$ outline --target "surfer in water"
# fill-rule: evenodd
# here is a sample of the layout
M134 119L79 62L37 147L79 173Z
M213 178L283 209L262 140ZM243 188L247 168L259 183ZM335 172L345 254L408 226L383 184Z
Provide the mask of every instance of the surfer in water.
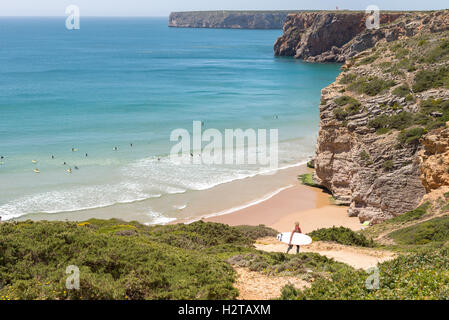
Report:
M295 227L291 234L290 241L286 254L287 253L288 255L289 251L293 248L293 244L292 246L291 242L293 238L294 233L302 233L301 229L299 225L299 222L295 222ZM296 252L298 255L300 248L300 247L301 246L297 245Z

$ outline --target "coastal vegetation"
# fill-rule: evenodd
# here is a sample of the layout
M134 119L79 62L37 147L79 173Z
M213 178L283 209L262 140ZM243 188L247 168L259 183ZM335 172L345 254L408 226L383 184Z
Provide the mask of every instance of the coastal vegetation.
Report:
M134 222L92 219L84 222L8 222L0 225L0 299L235 299L240 294L235 287L237 266L269 276L294 276L306 281L311 285L300 290L290 285L284 287L280 299L449 299L449 193L444 194L445 199L436 207L435 203L427 202L413 210L382 222L382 218L404 212L395 211L390 206L379 214L380 207L390 205L391 197L377 185L382 202L374 203L375 213L363 217L376 224L358 232L342 227L319 229L308 234L316 241L336 243L354 250L390 250L398 254L393 260L378 264L378 271L357 269L316 253L300 253L295 255L257 250L254 245L257 239L276 236L277 231L263 226L245 226L233 227L221 224L198 221L190 224L147 226ZM338 144L331 140L323 141L322 145L333 147L347 141L355 145L355 153L323 149L332 154L332 158L347 164L344 154L357 155L365 166L375 161L381 169L370 175L369 168L362 168L366 180L357 180L363 189L372 190L369 178L378 183L387 175L393 183L394 170L413 159L397 152L386 155L373 148L380 138L385 146L389 136L398 147L415 150L421 138L429 131L442 126L449 120L449 100L420 94L428 89L449 87L449 68L444 64L449 56L447 32L435 37L421 36L411 39L388 42L382 50L374 50L353 65L365 69L366 73L348 72L341 76L339 90L322 101L322 105L331 104L327 117L344 121L370 104L376 108L376 117L369 114L365 118L367 125L383 138L372 134L364 146L355 139L342 139ZM353 181L339 180L334 196L348 184L358 196L355 205L364 207L364 215L370 207L361 201L370 196ZM76 266L80 272L80 290L67 290L66 283L68 266ZM400 185L409 195L413 190L405 187L413 173L409 176L401 175L396 183L383 190L395 193ZM312 172L298 177L304 185L317 187ZM347 173L345 166L333 160L331 169L343 176ZM389 75L384 77L367 71L371 64ZM371 282L377 271L380 277L379 282ZM404 194L398 193L394 199L402 201ZM405 199L401 205L415 199ZM367 130L359 135L374 133ZM390 61L385 61L384 51ZM334 120L330 125L335 129ZM320 162L318 168L325 167Z
M303 290L298 290L291 286L285 286L282 292L281 299L315 300L334 300L343 299L362 300L387 299L396 300L419 299L438 299L445 300L449 299L449 247L445 246L437 250L428 250L424 252L407 255L401 255L393 260L378 264L378 274L381 276L377 284L374 279L372 270L366 271L362 270L337 272L332 274L331 278L320 278L313 282L312 286Z
M275 234L274 230L262 226L256 227L245 226L237 228L230 227L220 224L197 222L187 225L182 225L147 227L136 222L127 223L117 220L100 220L94 219L83 223L63 222L35 222L29 221L0 224L0 298L5 299L234 299L239 293L233 286L236 274L225 258L244 252L255 252L252 246L253 238ZM73 265L79 267L80 277L80 290L70 290L66 289L66 268Z
M419 224L415 225L392 232L389 236L398 244L411 245L421 245L431 243L444 243L449 241L449 216L442 216L444 217L439 217L423 222Z
M394 80L385 80L378 77L364 77L360 77L348 86L348 90L353 91L360 94L365 94L369 96L375 96L383 92L392 87L396 84Z
M368 126L376 130L377 134L383 134L387 133L391 130L397 130L401 131L398 137L398 141L399 145L412 144L417 144L420 138L429 131L440 127L444 127L449 119L449 100L437 99L430 98L421 102L419 112L415 113L404 111L390 116L385 114L380 115L368 122Z
M247 226L231 227L223 224L198 222L185 225L147 226L134 222L92 219L83 223L65 222L29 221L0 224L0 277L2 281L0 299L235 299L239 293L234 286L236 279L235 267L244 268L269 276L293 276L311 283L310 287L302 290L287 285L282 291L281 299L444 299L449 297L449 246L449 219L448 215L425 220L432 207L430 203L426 203L415 210L359 232L341 227L335 227L313 231L309 235L316 241L324 241L349 246L366 248L383 247L373 241L371 228L384 226L383 230L394 243L385 247L400 252L396 259L378 265L381 278L378 289L374 290L365 285L372 271L357 270L345 264L315 253L301 253L296 255L256 250L253 245L258 238L275 237L278 231L262 226ZM66 285L66 267L72 265L80 268L80 290L67 290Z
M386 237L389 241L382 245L386 249L398 251L399 255L395 259L378 264L378 271L368 270L342 270L332 273L331 278L320 278L313 282L310 288L299 290L291 286L285 286L282 292L281 299L313 300L318 299L402 299L449 299L449 216L446 214L429 220L428 217L439 212L429 201L417 208L407 213L368 228L359 233L372 241L373 237ZM380 276L377 285L372 279L375 272ZM375 246L382 246L376 242Z
M333 242L345 245L365 247L374 247L374 243L372 239L367 239L363 234L355 232L350 229L343 227L334 227L330 228L325 228L316 230L308 234L310 235L314 241L326 241Z
M334 272L353 270L353 268L343 263L337 262L324 256L314 253L302 253L295 255L290 255L282 253L272 253L261 251L255 253L250 253L235 255L227 260L230 264L239 267L246 267L253 271L259 272L273 276L297 276L305 280L307 280L330 276Z
M422 70L417 73L415 78L415 82L413 88L414 92L421 92L433 88L441 88L439 87L449 88L449 67L446 66L428 70Z
M303 185L306 185L312 187L320 187L314 182L313 178L313 174L311 173L307 173L309 174L304 174L299 176L299 179Z

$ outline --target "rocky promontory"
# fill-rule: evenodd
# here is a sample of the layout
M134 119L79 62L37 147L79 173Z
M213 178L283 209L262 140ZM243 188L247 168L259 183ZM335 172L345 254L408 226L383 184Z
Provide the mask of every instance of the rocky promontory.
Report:
M380 222L414 209L421 203L423 196L449 184L449 134L446 124L449 120L449 10L428 13L408 13L377 29L361 31L345 44L337 43L340 49L334 49L332 58L322 59L324 50L332 45L325 28L318 27L318 34L307 33L307 37L296 52L297 57L306 57L310 61L346 61L342 72L334 83L322 90L322 101L320 107L320 127L317 145L315 165L315 181L330 190L338 202L349 205L349 215L358 217L363 221ZM326 42L321 48L307 49L315 36ZM358 47L369 49L359 51Z
M169 17L169 27L192 28L218 28L241 29L282 29L286 17L292 11L226 11L202 11L180 12L172 12Z
M367 37L362 37L357 40L355 38L367 29L366 22L369 17L365 12L337 11L323 11L321 12L306 12L288 15L283 27L283 35L276 42L274 46L275 55L280 56L291 56L313 62L344 62L347 57L351 57L360 52L372 47L380 38L385 38L384 34L375 32ZM400 12L389 12L380 14L380 24L387 24L397 19L405 14Z

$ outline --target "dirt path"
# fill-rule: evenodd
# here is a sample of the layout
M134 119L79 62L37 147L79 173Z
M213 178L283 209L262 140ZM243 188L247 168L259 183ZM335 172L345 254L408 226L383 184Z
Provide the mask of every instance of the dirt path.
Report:
M297 277L290 277L268 276L258 272L252 271L246 268L242 268L236 267L235 269L238 275L237 281L234 285L240 292L238 299L241 300L267 300L277 298L280 296L282 288L286 285L290 284L299 289L303 289L311 284Z
M301 248L301 252L313 252L333 259L337 261L345 263L357 269L368 269L377 265L378 263L393 259L395 258L396 254L391 252L366 248L347 246L334 243L320 242L315 242L312 244ZM255 243L256 249L269 252L285 252L287 248L287 245L281 243L273 238L265 238L264 239L260 239ZM290 250L291 254L295 254L296 247Z
M282 289L285 285L290 284L299 289L309 287L310 283L297 277L268 276L259 272L251 271L247 268L234 267L238 275L235 286L240 292L238 299L243 300L266 300L279 297ZM368 269L374 267L379 263L396 258L396 253L375 249L346 246L334 243L322 242L315 242L311 245L300 248L302 252L313 252L347 264L357 269ZM264 238L256 241L255 246L258 250L270 252L286 252L287 245L281 243L273 238ZM295 255L295 247L290 253Z

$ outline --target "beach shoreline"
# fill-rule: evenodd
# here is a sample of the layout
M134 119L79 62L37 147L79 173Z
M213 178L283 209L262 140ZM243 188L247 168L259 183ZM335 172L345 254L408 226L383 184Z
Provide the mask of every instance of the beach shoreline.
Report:
M298 165L279 170L272 175L259 175L222 184L208 190L202 190L190 198L197 202L198 214L190 214L153 224L145 221L146 201L128 204L119 204L103 208L52 214L38 214L24 216L14 220L22 221L26 220L73 221L85 221L93 218L98 219L117 219L127 221L137 221L141 223L155 225L190 223L201 220L207 222L223 223L231 226L244 225L258 226L262 224L282 232L292 230L294 222L299 221L305 234L316 229L337 226L343 226L355 230L360 230L361 226L358 218L348 216L346 207L331 204L331 195L324 190L303 185L299 180L300 175L312 172L304 163ZM219 207L223 203L230 203L226 206Z
M308 233L321 228L329 228L335 226L341 226L346 227L355 231L361 229L362 225L357 217L349 217L346 206L340 206L332 204L331 199L331 195L325 190L302 185L298 179L296 184L287 189L283 190L267 200L249 207L228 214L204 218L203 221L208 222L224 223L231 226L246 225L256 226L261 224L272 228L280 232L291 231L295 222L300 222L303 233ZM311 172L304 165L300 173Z

